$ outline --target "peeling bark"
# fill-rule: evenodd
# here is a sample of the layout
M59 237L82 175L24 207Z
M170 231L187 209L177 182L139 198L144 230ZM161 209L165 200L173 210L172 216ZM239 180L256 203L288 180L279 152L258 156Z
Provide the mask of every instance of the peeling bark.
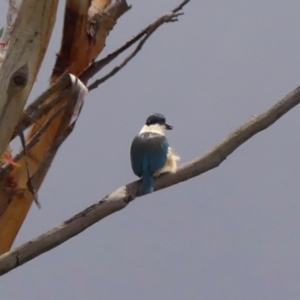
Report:
M116 20L130 8L124 0L117 1L107 7L108 1L93 1L92 6L97 2L97 9L104 12L100 26L92 41L87 32L87 12L89 8L90 1L67 0L66 4L63 35L61 49L57 57L51 80L52 84L56 82L59 76L66 72L78 76L89 66L104 48L106 38L116 23ZM5 192L6 186L0 186L0 194L7 196L0 199L0 208L2 208L2 214L0 217L0 254L9 250L27 214L34 197L28 190L27 184L28 180L26 169L26 160L24 156L18 161L19 168L13 167L3 180L5 183L9 179L13 188L9 193ZM58 148L65 136L66 127L62 125L69 118L73 116L75 106L72 111L66 110L62 111L53 121L49 127L40 135L39 142L29 149L27 159L30 172L34 178L34 189L38 190L45 177ZM34 137L51 116L69 101L69 96L63 99L45 115L39 120L39 124L33 125L27 137L27 141ZM8 137L8 142L14 131L14 127ZM18 117L18 122L22 115L22 109ZM45 103L51 102L52 97L45 101Z

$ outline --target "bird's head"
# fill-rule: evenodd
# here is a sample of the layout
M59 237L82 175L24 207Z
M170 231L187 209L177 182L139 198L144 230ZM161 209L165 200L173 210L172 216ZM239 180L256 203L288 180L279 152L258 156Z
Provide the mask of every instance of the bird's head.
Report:
M165 130L169 130L173 129L173 126L167 124L164 115L157 113L153 113L148 117L146 121L146 125L149 126L155 125L156 126L160 126Z
M170 125L166 123L166 121L165 117L161 114L157 113L152 113L146 120L146 122L142 129L140 133L151 132L156 132L156 133L164 135L165 131L173 129L173 126Z

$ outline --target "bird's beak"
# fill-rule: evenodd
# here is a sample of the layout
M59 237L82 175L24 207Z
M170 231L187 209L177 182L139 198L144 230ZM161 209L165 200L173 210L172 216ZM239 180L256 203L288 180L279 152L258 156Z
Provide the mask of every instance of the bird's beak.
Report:
M166 124L165 125L166 130L172 130L173 128L173 126Z

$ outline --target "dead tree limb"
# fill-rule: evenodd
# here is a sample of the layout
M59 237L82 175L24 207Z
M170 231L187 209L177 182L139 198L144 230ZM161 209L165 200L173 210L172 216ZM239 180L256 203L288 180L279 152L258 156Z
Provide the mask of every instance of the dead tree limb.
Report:
M124 208L137 197L141 196L141 182L137 181L128 184L118 189L105 197L97 203L91 206L38 237L0 256L0 275L4 274L63 243L109 215L118 211ZM155 192L190 179L219 166L224 160L228 156L253 136L269 127L278 120L285 114L300 103L300 85L285 97L269 109L260 115L252 117L230 134L222 141L203 155L188 163L181 166L175 174L166 174L161 176L155 180L154 187Z

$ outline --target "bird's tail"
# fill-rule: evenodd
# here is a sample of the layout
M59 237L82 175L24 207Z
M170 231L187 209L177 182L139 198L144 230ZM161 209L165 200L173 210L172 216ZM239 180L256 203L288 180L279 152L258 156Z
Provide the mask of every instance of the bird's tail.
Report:
M153 192L153 177L148 171L144 171L143 173L142 182L142 193L143 195L146 194Z
M144 195L153 192L153 176L149 173L148 168L148 159L146 155L144 155L143 160L143 168L142 185L142 194Z

